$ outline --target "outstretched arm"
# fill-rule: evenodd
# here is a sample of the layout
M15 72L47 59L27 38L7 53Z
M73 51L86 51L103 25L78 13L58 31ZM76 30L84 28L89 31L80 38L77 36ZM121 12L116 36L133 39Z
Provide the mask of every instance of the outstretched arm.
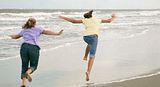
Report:
M10 35L11 38L14 39L19 39L21 36L18 34L14 35Z
M55 32L48 30L43 30L42 34L49 35L61 35L63 32L63 30L59 31L60 32Z
M82 23L82 20L77 20L75 19L62 16L59 16L59 18L63 19L72 23Z
M115 17L116 18L115 14L112 14L111 18L109 19L102 19L102 23L112 23L110 22L114 21Z

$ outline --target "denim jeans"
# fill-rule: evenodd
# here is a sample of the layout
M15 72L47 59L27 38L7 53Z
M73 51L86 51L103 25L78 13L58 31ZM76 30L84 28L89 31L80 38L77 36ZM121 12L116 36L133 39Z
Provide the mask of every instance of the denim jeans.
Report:
M84 40L88 45L90 49L89 54L90 52L90 58L95 58L96 51L98 42L98 36L96 35L87 35L89 36L84 36L83 38Z
M32 70L32 74L37 68L39 59L39 50L40 50L39 46L26 43L23 43L20 50L20 54L22 62L22 67L21 76L21 80L24 76L25 78L26 71L30 68ZM29 65L30 63L30 67Z

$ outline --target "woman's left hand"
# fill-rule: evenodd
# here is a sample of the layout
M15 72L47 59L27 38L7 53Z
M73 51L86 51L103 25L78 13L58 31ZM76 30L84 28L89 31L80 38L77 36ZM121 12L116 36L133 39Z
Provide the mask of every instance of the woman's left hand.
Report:
M114 14L111 15L112 18L116 18L116 15Z
M64 30L60 30L62 31L59 31L58 35L61 35L62 34Z

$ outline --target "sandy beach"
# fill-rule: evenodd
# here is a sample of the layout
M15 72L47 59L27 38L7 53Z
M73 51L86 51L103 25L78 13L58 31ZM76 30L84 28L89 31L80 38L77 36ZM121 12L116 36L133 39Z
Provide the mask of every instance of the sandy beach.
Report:
M160 85L159 81L160 79L160 75L156 75L147 77L141 78L139 78L131 80L129 80L121 82L115 82L110 84L106 84L94 86L89 86L92 87L159 87Z
M43 51L41 53L38 70L33 74L33 82L29 83L27 87L160 87L159 79L160 81L160 75L151 76L147 77L130 80L125 81L121 82L117 82L109 83L113 81L118 81L122 79L126 79L140 75L148 73L155 73L155 70L159 70L160 66L159 60L160 54L160 40L159 42L160 36L160 30L153 29L144 34L134 37L130 38L112 39L100 40L99 43L95 62L91 76L91 80L88 82L85 81L85 73L87 62L83 61L82 58L84 53L84 49L86 45L83 41L79 43L69 44L71 43L66 43L65 45L53 50ZM11 59L6 61L0 61L1 72L0 77L1 77L0 82L0 87L16 87L20 86L20 73L21 67L20 57L15 59Z
M159 60L160 53L160 48L159 50L160 45L160 41L158 41L160 38L159 34L160 32L159 30L154 29L150 31L149 31L145 34L137 37L131 38L127 40L123 41L122 40L117 42L120 45L124 44L122 45L124 46L116 46L112 48L111 47L112 51L116 47L121 47L116 49L120 52L122 53L115 53L118 51L114 51L115 55L120 57L124 52L123 50L125 49L126 55L129 55L131 57L137 57L141 56L142 60L144 58L143 62L141 61L143 65L139 65L136 67L136 63L134 67L129 67L136 70L144 70L144 72L136 76L124 78L126 79L113 80L107 83L101 84L85 86L88 87L158 87L160 86L159 79L160 81L159 68L153 68L155 65L155 67L160 65L155 62ZM148 57L149 57L154 60L157 60L151 63L154 63L152 64L147 61L152 61L147 58ZM152 70L150 71L145 71L146 68L150 68L148 67L152 67ZM129 70L128 73L130 73L131 70ZM118 72L121 73L120 69ZM115 43L111 43L113 44L115 45ZM145 54L149 53L148 54L148 55ZM134 53L129 53L132 52ZM125 73L127 72L122 72ZM116 45L118 45L117 43ZM132 42L133 41L135 42ZM112 56L113 58L113 55ZM114 75L113 76L114 78Z

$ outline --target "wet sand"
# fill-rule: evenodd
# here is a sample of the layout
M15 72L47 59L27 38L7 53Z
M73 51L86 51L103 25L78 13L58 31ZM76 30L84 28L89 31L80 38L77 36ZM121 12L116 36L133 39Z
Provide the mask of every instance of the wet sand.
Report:
M145 73L152 72L152 70L159 69L160 63L159 64L160 58L160 34L159 36L160 30L154 30L152 31L148 31L148 33L143 35L137 36L132 38L120 39L114 39L100 40L98 46L97 53L95 61L91 75L90 81L88 82L85 81L85 74L87 63L88 62L83 61L82 58L84 54L84 50L86 45L83 41L79 43L74 44L66 43L66 45L56 49L46 51L42 51L40 57L39 65L37 70L33 75L33 81L26 86L29 87L159 87L160 85L158 81L160 80L160 75L157 75L145 78L135 79L127 81L114 83L110 84L100 84L103 83L107 83L114 80L123 79L134 76L137 76ZM19 87L21 82L20 76L21 68L21 62L20 58L16 58L14 59L7 60L3 61L0 61L1 72L0 77L3 79L0 79L0 87Z
M160 75L155 75L153 76L141 78L139 78L131 80L120 82L116 82L108 84L103 84L95 86L90 86L93 87L160 87L160 81L159 83L160 79Z

